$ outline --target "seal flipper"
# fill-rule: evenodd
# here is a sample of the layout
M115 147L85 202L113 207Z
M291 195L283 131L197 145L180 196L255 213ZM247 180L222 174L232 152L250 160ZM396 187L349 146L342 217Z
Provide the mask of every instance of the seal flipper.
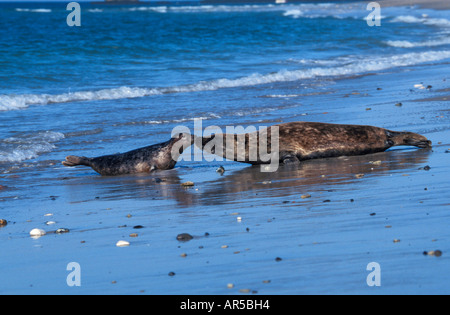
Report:
M64 166L71 167L80 165L87 166L91 166L91 159L85 157L71 156L67 156L66 159L67 160L62 162L62 163Z

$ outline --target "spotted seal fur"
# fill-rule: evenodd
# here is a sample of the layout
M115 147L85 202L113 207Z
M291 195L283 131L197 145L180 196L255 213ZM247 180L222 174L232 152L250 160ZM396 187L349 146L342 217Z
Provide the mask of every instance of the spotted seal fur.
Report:
M204 137L199 141L195 142L197 146L210 153L236 161L257 165L271 163L261 158L259 151L261 144L270 148L273 141L272 136L274 127L278 127L279 157L279 163L290 164L312 159L361 155L382 152L396 146L413 146L421 148L431 148L432 144L426 137L412 132L399 132L371 126L334 124L313 122L292 122L273 126L266 129L241 135L234 134L216 134L209 137ZM251 138L256 140L257 146L250 149ZM212 143L224 143L220 146L212 145Z
M80 165L90 167L99 174L106 176L111 176L128 174L149 173L156 170L166 170L174 168L180 155L193 143L193 135L179 133L176 137L166 142L149 146L124 153L103 156L92 158L73 156L67 156L65 161L61 162L64 166L71 167Z

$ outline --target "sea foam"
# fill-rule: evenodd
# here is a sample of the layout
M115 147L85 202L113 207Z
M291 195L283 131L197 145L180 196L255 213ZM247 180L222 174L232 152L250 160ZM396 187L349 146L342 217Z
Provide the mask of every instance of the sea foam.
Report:
M50 152L56 148L54 143L65 138L64 134L58 132L48 131L19 135L5 139L0 140L0 163L11 162L20 162L38 157L41 154Z
M405 48L424 47L434 47L438 46L449 45L450 43L450 37L447 37L443 38L438 38L433 40L429 40L420 42L414 42L403 40L405 41L386 41L386 44L393 47Z
M325 77L331 77L336 78L344 76L354 75L380 71L398 67L411 66L424 63L440 61L450 58L450 50L445 50L380 56L350 56L337 60L333 66L316 66L311 68L295 70L283 70L266 74L255 73L248 76L233 79L224 78L208 81L202 81L192 84L167 87L122 87L92 91L82 91L52 95L48 94L6 95L0 95L0 111L23 109L31 105L43 105L57 103L110 100L145 97L155 95L209 91L227 88L247 87L280 82L287 82ZM327 64L326 60L321 64Z
M20 8L16 8L16 11L19 12L26 12L43 13L50 13L53 11L50 9L34 9Z

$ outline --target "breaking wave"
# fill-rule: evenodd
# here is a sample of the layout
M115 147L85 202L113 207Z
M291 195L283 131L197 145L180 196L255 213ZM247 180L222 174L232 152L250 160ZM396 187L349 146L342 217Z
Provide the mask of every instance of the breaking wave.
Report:
M434 47L438 46L449 45L450 43L450 37L446 37L448 38L443 38L431 40L420 42L414 42L403 40L405 41L387 41L386 44L393 47L405 48L424 47Z
M441 27L450 28L450 20L449 20L445 18L431 18L427 16L417 17L407 15L409 16L399 16L395 18L392 19L391 22L396 23L417 23Z
M26 12L43 13L50 13L53 11L50 9L32 9L20 8L16 8L16 11L19 12Z
M47 131L30 134L25 134L0 140L0 163L11 162L19 162L35 158L44 153L50 152L57 147L53 143L65 138L64 134L58 132Z
M228 88L247 87L280 82L286 82L325 77L336 77L348 76L373 72L399 67L410 66L430 62L435 62L450 58L450 50L382 56L370 56L366 57L352 56L335 60L335 64L331 67L326 65L328 61L323 62L321 67L318 61L316 66L307 69L293 70L281 70L277 72L265 74L256 73L248 76L232 79L225 78L209 81L202 81L192 84L169 87L155 87L151 88L135 87L122 87L92 91L84 91L54 95L46 94L6 95L0 95L0 111L23 109L31 105L44 105L56 103L109 100L145 97L155 95L209 91Z

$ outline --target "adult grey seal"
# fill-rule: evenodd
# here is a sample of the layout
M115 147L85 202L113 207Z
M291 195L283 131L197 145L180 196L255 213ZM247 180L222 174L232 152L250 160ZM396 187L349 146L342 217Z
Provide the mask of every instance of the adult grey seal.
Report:
M174 138L166 142L134 150L129 152L92 158L73 156L67 156L65 161L62 162L63 165L70 167L81 165L90 167L98 173L105 176L111 176L128 174L149 173L155 170L166 170L174 168L180 155L193 143L193 136L181 133Z
M196 139L196 146L201 146L204 151L232 160L257 165L274 163L262 157L260 150L262 146L270 149L274 141L274 134L278 134L277 141L279 163L290 164L311 159L361 155L382 152L394 146L413 146L421 148L431 148L432 144L426 137L412 132L399 132L371 126L334 124L311 122L292 122L273 126L256 132L239 135L235 134L216 134L209 137L203 137L201 141Z

